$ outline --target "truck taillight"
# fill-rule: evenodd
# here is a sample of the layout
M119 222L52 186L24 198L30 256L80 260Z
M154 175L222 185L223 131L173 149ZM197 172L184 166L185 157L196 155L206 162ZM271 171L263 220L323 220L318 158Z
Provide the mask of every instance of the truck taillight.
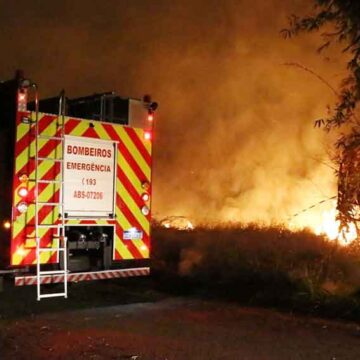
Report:
M142 214L146 216L149 215L150 211L150 210L146 205L142 207L141 210Z
M25 213L28 209L28 204L24 202L22 202L18 204L17 209L21 215L22 214Z
M145 131L144 134L144 139L147 140L151 140L152 138L152 133L149 131Z
M19 197L20 195L23 198L27 197L28 193L28 189L25 187L20 187L18 190Z
M17 106L17 110L22 112L27 110L27 90L22 88L18 90Z
M149 201L150 197L150 195L148 193L144 192L141 196L142 200L145 202Z

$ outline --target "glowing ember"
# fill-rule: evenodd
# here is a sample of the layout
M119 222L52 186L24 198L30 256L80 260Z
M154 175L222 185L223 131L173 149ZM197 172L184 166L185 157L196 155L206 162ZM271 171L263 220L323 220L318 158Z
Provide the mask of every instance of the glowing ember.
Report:
M194 226L190 220L183 216L170 216L160 221L161 226L162 226L169 229L170 228L181 230L193 230Z
M337 240L340 245L348 245L354 241L357 237L357 233L356 228L354 223L348 224L348 229L344 229L340 230L340 221L336 219L337 212L335 207L328 211L324 211L322 215L322 221L320 225L315 228L315 233L319 235L326 235L329 239L333 241Z

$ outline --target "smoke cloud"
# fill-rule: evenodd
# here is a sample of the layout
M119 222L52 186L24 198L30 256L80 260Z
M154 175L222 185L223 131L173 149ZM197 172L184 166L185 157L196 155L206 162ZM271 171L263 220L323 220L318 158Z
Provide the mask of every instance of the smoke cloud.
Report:
M326 115L327 105L335 102L334 94L317 78L299 68L283 65L289 62L296 62L314 70L336 87L345 73L345 62L336 50L319 55L315 52L321 41L318 35L306 35L285 41L278 32L287 25L287 17L293 13L306 13L311 10L311 1L295 0L218 0L96 1L62 1L55 3L40 0L11 2L0 0L1 42L0 79L9 78L16 68L23 68L29 76L39 83L42 96L54 95L65 87L68 96L77 96L114 89L123 96L140 97L149 92L160 105L156 121L154 167L154 211L158 218L170 215L185 215L196 221L259 221L264 223L288 221L291 215L337 193L334 172L327 164L333 137L313 127L313 121ZM291 222L312 223L322 207L293 218Z

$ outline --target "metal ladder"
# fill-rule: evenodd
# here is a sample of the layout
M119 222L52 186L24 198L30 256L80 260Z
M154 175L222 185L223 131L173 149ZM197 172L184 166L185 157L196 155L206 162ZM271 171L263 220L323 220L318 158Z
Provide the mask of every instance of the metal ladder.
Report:
M37 287L37 299L38 301L44 298L61 297L67 298L68 292L67 276L68 272L67 265L67 239L65 235L64 197L64 151L65 129L65 114L64 110L65 104L65 97L62 91L59 101L59 114L55 136L42 135L39 130L38 107L38 99L36 95L35 103L36 107L35 112L35 203L35 228L36 250L36 265ZM60 190L58 202L45 202L39 201L39 184L59 184ZM61 143L61 158L57 158L55 153L54 158L48 157L39 157L39 140L49 140L57 143ZM63 292L41 293L42 279L47 276L60 276L63 280ZM54 179L48 180L43 180L39 178L39 164L44 161L60 164L60 176L56 175ZM60 270L42 270L41 258L41 254L45 252L58 251ZM43 207L49 207L53 208L57 207L59 211L60 223L54 220L54 223L44 224L39 222L39 210ZM56 229L56 234L52 238L57 240L57 247L41 247L41 237L38 230L43 229ZM60 134L58 134L60 128Z

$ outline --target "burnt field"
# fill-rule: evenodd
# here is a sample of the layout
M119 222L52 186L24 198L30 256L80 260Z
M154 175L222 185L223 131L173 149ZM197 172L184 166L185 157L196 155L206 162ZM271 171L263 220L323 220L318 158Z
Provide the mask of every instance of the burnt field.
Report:
M192 231L182 231L154 227L152 277L69 284L69 299L36 300L36 289L32 287L13 288L6 282L4 292L0 294L0 349L5 359L27 359L30 351L35 359L131 359L133 355L140 359L243 359L357 359L360 355L358 349L359 327L352 322L360 320L360 274L359 253L356 243L348 247L339 246L307 231L293 232L279 227L263 228L256 226L219 226L198 228ZM336 322L315 318L336 318Z

